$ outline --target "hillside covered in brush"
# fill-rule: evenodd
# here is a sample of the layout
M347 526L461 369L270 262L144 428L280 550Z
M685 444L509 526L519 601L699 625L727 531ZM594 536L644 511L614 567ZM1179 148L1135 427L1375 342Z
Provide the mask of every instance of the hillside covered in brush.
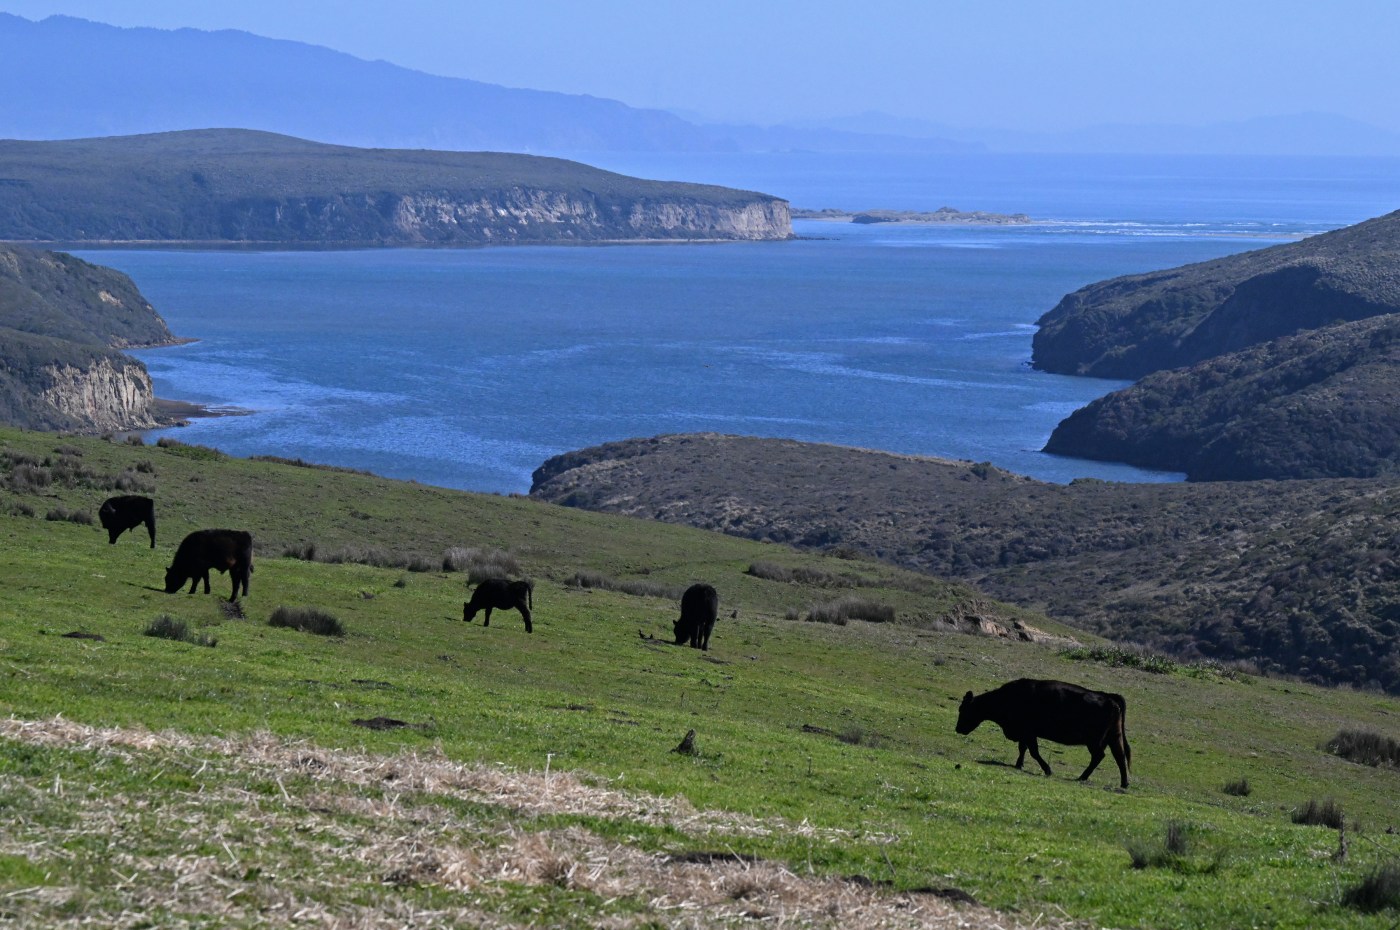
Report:
M1156 372L1073 413L1059 424L1045 447L1046 452L1183 472L1193 481L1395 476L1400 470L1400 314L1389 314L1350 323L1325 326L1211 359L1186 368Z
M1184 655L1255 662L1261 667L1317 680L1377 686L1400 693L1400 537L1395 524L1400 491L1393 481L1337 479L1289 482L1125 484L1080 479L1065 487L1014 475L988 465L921 458L792 441L700 434L629 440L568 453L547 461L534 475L531 496L565 505L689 525L825 551L850 551L940 576L962 579L995 596L1118 640L1140 641Z
M60 253L0 244L0 422L36 429L93 430L149 427L155 425L151 382L144 365L118 351L125 348L167 345L177 341L165 323L125 274Z
M249 130L214 129L59 141L0 141L0 239L75 242L293 243L307 245L458 245L617 240L734 239L786 239L791 233L787 202L771 196L715 186L636 179L560 159L504 153L351 148Z
M1136 379L1155 371L1186 366L1298 332L1400 311L1400 211L1295 242L1173 269L1123 277L1092 284L1070 294L1040 318L1033 342L1033 364L1044 371L1108 378Z

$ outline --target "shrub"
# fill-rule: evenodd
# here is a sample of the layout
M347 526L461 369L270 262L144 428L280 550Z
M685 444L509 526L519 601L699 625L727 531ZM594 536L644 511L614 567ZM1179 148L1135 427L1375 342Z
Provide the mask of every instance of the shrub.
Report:
M35 510L28 504L22 501L16 500L9 500L5 506L5 512L10 515L14 516L35 517Z
M1296 824L1311 825L1321 825L1336 829L1341 829L1344 822L1344 815L1341 806L1332 799L1327 799L1321 802L1311 798L1307 804L1294 810L1292 814L1292 822Z
M516 557L500 549L484 549L472 547L451 547L444 552L442 560L442 570L446 572L464 571L468 574L468 583L476 583L491 578L504 579L522 574L522 568Z
M49 510L45 516L45 520L58 522L65 521L83 525L93 525L95 521L91 514L85 511L75 510L69 510L63 507L56 507Z
M1177 662L1146 647L1136 644L1107 645L1074 647L1061 650L1060 656L1074 660L1084 660L1100 662L1115 667L1133 668L1152 673L1161 674L1169 673L1179 668Z
M1324 745L1327 751L1351 761L1372 766L1386 765L1400 768L1400 742L1373 732L1363 731L1341 730Z
M894 622L895 612L893 607L869 599L853 597L846 597L825 604L809 606L806 619L810 622L817 622L844 625L851 619L864 620L870 622Z
M61 456L82 457L83 451L79 448L72 446L62 445L55 448L54 452Z
M169 453L196 460L215 460L228 458L224 453L214 448L200 445L184 443L170 437L160 437L155 444Z
M33 493L48 487L52 482L52 476L49 470L35 462L19 462L12 467L7 483L10 488L17 492L26 493Z
M341 622L334 616L316 608L298 608L279 606L272 613L268 622L269 626L287 628L324 636L343 636L345 631Z
M213 648L218 643L216 639L205 634L198 634L190 630L185 622L166 615L161 615L151 622L144 631L144 635Z
M1241 797L1246 797L1250 795L1252 789L1246 778L1228 782L1221 788L1223 792L1229 795Z
M1194 862L1189 855L1190 849L1189 836L1192 826L1180 821L1169 821L1166 825L1162 839L1156 843L1132 840L1125 844L1134 869L1165 867L1184 873L1200 873L1214 871L1219 865L1219 858Z
M1342 903L1346 906L1370 912L1388 908L1400 908L1400 865L1392 862L1375 867L1362 881L1343 892Z
M679 600L685 590L680 586L638 579L616 579L597 572L580 570L564 582L567 586L587 589L610 590L634 596L653 597L674 600Z
M125 437L125 441L127 445L136 446L144 446L145 444L144 438L139 434L131 434Z
M112 489L126 492L151 494L155 492L156 487L153 481L131 471L124 471L121 475L117 476L110 485Z
M767 561L753 562L745 573L757 578L787 583L797 583L823 587L851 587L861 584L861 579L848 575L839 575L827 571L805 567L790 567Z

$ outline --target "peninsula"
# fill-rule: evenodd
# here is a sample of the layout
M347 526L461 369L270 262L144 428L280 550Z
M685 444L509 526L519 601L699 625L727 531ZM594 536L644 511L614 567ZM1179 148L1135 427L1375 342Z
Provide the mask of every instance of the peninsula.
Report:
M930 225L1024 225L1032 223L1032 219L1025 213L1006 214L982 211L964 211L948 206L944 206L932 212L902 210L876 209L857 211L849 211L833 208L819 209L792 209L791 214L793 219L845 222L868 225L879 224Z
M61 141L0 141L0 240L84 244L174 243L316 247L408 246L629 241L780 240L792 237L787 201L769 195L709 185L642 180L561 159L506 153L352 148L251 130L214 129Z

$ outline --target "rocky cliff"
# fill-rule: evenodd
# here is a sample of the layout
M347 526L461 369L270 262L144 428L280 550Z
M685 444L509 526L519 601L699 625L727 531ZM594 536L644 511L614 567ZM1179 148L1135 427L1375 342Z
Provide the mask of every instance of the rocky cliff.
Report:
M233 130L207 130L126 137L48 142L0 141L0 239L73 242L152 241L291 243L325 245L444 245L651 240L778 240L792 237L788 202L768 195L713 186L631 178L561 159L488 152L401 151L326 145L268 133Z
M144 366L115 349L170 344L177 340L126 275L66 255L18 247L0 247L0 420L28 428L95 432L110 430L150 428L157 425L151 380Z
M1039 320L1033 346L1033 365L1049 372L1135 380L1154 371L1180 367L1306 330L1400 311L1400 211L1355 225L1292 243L1164 271L1123 277L1093 284L1072 293Z

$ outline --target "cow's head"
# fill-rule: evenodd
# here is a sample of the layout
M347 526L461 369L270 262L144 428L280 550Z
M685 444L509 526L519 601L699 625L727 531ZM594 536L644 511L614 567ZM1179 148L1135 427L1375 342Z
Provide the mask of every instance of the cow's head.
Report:
M469 602L464 602L463 609L463 622L471 622L477 612L476 609L472 608Z
M964 696L960 705L958 720L956 726L956 732L962 735L966 735L972 732L983 721L983 717L976 712L973 692L969 690Z
M687 642L690 638L694 623L689 621L683 616L675 621L673 625L673 630L675 637L675 644L679 645Z
M181 589L187 576L179 572L173 567L167 569L165 576L165 585L164 589L166 593L175 593Z

